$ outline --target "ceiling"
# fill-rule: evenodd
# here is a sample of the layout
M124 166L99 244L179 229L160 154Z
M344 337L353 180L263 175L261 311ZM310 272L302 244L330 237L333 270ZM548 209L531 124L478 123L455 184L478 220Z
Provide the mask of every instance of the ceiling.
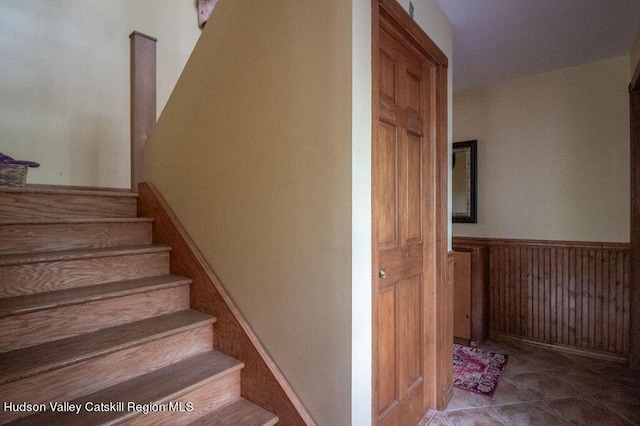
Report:
M454 28L453 79L454 91L459 91L553 70L597 61L629 54L640 23L640 0L435 0L450 20Z

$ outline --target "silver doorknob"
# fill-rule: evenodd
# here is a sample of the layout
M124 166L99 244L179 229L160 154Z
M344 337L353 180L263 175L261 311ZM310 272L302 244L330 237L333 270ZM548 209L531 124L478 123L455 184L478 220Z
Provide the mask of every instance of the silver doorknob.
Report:
M379 272L379 277L383 279L386 279L387 275L387 273L385 269L380 269Z

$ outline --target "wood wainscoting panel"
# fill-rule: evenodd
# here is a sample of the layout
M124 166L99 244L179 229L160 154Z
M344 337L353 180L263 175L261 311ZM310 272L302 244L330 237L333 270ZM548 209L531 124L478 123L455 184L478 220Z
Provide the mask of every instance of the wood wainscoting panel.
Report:
M625 359L629 356L630 341L630 246L624 243L604 243L470 238L456 237L453 244L471 243L488 245L490 249L490 332L494 335L510 336L618 359Z

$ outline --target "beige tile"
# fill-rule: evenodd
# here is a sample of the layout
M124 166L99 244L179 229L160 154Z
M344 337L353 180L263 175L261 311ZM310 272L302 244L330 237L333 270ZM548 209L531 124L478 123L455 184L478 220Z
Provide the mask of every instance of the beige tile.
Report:
M446 414L443 412L439 412L434 416L428 424L428 426L450 426L449 424L446 420Z
M530 403L516 404L493 407L502 417L506 419L508 425L513 425L523 426L530 425L567 425L569 423L554 413L542 402L532 402Z
M541 366L542 370L544 370L571 367L577 365L574 361L560 352L552 350L539 348L532 348L530 352L526 353L526 356L528 360L532 361Z
M576 396L580 395L582 392L573 386L563 381L548 373L538 372L532 373L524 373L516 375L510 378L510 382L514 383L521 389L531 393L539 400L564 398Z
M640 424L640 395L633 392L618 390L606 392L592 396L593 398L606 407L630 421L636 424Z
M632 390L640 393L640 372L629 369L627 366L616 363L602 363L592 369L601 374L614 379L619 383Z
M570 422L574 425L591 426L598 426L603 425L610 426L629 425L630 423L623 419L623 418L607 409L592 398L588 397L577 397L579 398L562 399L545 402L551 409L554 412Z
M490 406L490 400L489 398L473 392L462 390L457 388L453 388L453 394L451 399L447 407L446 411L469 408L486 407Z
M435 416L441 412L435 411L437 410L430 409L424 416L416 426L424 426L428 425Z
M525 356L515 354L513 355L509 355L503 375L505 377L510 377L516 374L539 371L543 369L543 367L534 361L529 359Z
M503 418L490 408L478 408L476 409L460 410L448 412L445 413L446 422L452 426L480 426L503 425L509 425Z
M490 405L499 405L533 401L537 399L537 395L527 390L521 389L513 382L506 378L502 378L499 383L493 396L490 400Z
M606 390L611 390L618 384L615 379L583 367L579 367L575 368L558 370L555 372L559 378L563 381L570 384L580 390L584 394L591 394L600 393Z

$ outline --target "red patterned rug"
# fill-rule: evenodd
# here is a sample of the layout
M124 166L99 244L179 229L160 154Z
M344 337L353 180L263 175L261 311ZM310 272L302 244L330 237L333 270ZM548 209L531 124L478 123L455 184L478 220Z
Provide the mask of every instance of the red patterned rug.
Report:
M458 388L491 397L497 386L502 372L506 364L508 356L504 354L495 353L480 349L454 344L453 359L453 385Z

